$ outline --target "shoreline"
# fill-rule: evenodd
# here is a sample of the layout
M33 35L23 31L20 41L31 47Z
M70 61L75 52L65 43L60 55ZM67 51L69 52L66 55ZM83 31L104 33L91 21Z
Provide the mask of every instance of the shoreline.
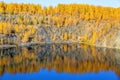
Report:
M29 43L23 43L15 45L10 45L8 44L4 45L0 45L0 49L6 49L20 47L26 47L38 45L49 44L83 44L96 47L100 48L104 48L115 49L120 49L120 48L116 47L105 46L101 46L93 44L88 44L84 42L33 42Z

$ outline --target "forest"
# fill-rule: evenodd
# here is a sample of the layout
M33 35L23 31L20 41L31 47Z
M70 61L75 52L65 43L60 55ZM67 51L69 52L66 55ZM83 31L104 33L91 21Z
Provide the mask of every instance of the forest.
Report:
M41 5L37 4L26 4L20 3L22 4L14 3L9 3L9 4L2 2L0 2L0 44L16 44L30 42L77 42L84 42L88 44L97 44L101 46L114 46L119 47L118 37L120 37L118 35L120 23L120 8L107 7L97 6L85 4L59 4L56 6L42 7ZM107 42L106 44L107 40L111 40L108 44Z

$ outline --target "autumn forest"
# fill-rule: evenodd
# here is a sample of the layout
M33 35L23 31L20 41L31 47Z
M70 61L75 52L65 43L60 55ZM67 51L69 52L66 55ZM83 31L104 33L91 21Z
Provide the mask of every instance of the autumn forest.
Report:
M102 46L115 47L119 48L120 46L119 38L120 14L120 8L116 8L108 7L97 6L85 4L59 4L56 6L42 7L41 5L33 4L25 4L9 3L9 4L2 2L0 2L0 44L15 44L33 42L83 42L87 44L91 44L99 46Z
M120 2L117 0L103 0L105 1L97 0L70 0L66 1L62 0L50 0L51 2L47 0L43 1L43 0L4 0L0 2L0 80L89 80L87 79L94 80L116 80L120 79ZM85 2L87 4L82 4Z

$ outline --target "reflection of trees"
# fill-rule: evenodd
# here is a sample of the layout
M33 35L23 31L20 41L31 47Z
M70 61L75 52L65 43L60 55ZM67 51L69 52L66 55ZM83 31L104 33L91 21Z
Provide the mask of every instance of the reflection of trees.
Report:
M53 45L44 45L31 47L25 48L15 48L3 50L0 50L0 72L1 76L4 72L14 73L21 72L19 73L34 72L38 71L42 68L46 68L49 70L54 69L58 72L62 72L75 73L95 72L97 72L101 70L105 70L105 71L109 70L113 70L114 71L119 75L120 75L120 69L117 67L119 67L117 63L118 61L116 60L118 60L115 55L119 54L114 52L119 52L119 50L106 49L91 47L93 46L79 45L74 44L76 45L69 44L71 45L61 44L55 44Z

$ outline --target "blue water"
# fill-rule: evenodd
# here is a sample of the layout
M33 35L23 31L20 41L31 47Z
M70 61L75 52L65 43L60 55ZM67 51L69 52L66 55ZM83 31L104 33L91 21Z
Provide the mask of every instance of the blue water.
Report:
M120 80L120 78L112 71L102 71L95 73L94 72L90 73L75 74L62 72L61 73L54 71L56 70L52 70L48 71L47 69L41 69L39 72L25 73L26 74L22 73L18 73L14 74L4 73L0 78L0 80Z

